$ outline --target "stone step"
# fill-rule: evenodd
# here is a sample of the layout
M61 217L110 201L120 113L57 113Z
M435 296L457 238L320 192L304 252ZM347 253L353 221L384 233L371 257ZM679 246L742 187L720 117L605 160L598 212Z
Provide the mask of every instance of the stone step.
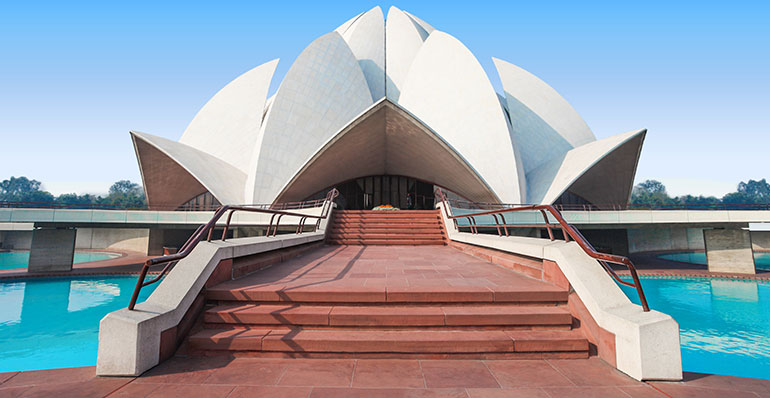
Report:
M579 330L560 331L546 330L541 331L463 330L443 330L421 329L397 330L355 330L284 328L225 328L221 329L204 329L193 334L188 338L192 348L200 350L246 352L338 353L346 354L387 353L416 354L459 354L468 353L481 354L504 353L544 353L567 352L588 354L588 343Z
M432 233L418 233L399 232L395 231L386 233L360 232L338 232L333 230L328 234L327 239L332 240L347 240L352 239L375 240L407 239L416 240L443 240L444 236L440 230Z
M371 211L355 211L345 210L339 211L340 210L334 212L335 215L344 216L378 217L435 217L442 214L435 210L419 211L401 211L393 210Z
M350 214L335 212L333 216L336 218L351 218L362 219L385 218L412 219L438 219L440 218L438 213L424 214L398 213L387 212L389 213L380 212L365 214Z
M423 240L413 239L397 239L393 238L383 239L360 239L330 239L326 242L332 245L344 245L349 246L354 245L358 246L359 245L365 246L370 245L401 245L405 246L430 245L445 245L444 239L429 240L421 239Z
M204 322L215 324L250 325L338 326L393 327L454 326L571 326L572 317L568 310L562 307L550 306L489 305L451 306L435 306L397 305L393 306L303 305L289 304L229 304L216 306L205 311Z
M375 215L382 214L405 214L410 215L439 214L438 209L432 210L392 210L388 211L380 210L337 210L333 213L338 214L350 215L353 214Z
M393 219L416 220L436 220L440 219L439 214L410 215L412 214L342 214L336 213L332 216L335 218L350 219Z
M363 219L341 218L335 218L334 222L338 224L355 225L373 224L402 225L440 225L440 220L434 219L387 219L383 218L373 219Z
M554 286L546 285L513 288L499 287L494 289L470 286L444 287L394 286L349 286L345 285L333 286L292 286L267 284L252 286L248 284L240 285L237 280L227 283L218 285L206 289L206 297L210 300L233 302L273 303L280 302L307 303L331 303L355 305L367 304L376 305L391 305L399 303L403 305L421 303L439 304L443 303L464 304L480 303L535 304L565 304L568 298L568 291Z
M402 234L425 234L423 233L432 234L437 233L442 234L443 232L441 228L437 226L429 227L413 227L405 228L401 226L373 226L365 224L358 226L335 226L330 229L330 233L363 233L386 234L393 234L397 233Z

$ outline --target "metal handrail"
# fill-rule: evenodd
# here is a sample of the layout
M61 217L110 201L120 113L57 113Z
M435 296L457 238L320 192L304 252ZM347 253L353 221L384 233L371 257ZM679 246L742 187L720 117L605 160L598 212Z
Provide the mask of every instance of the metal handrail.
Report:
M579 231L566 221L558 210L553 205L531 205L488 211L456 216L452 215L447 197L439 187L433 192L444 205L444 211L447 218L453 221L455 229L459 231L457 219L464 218L468 220L471 233L478 234L478 227L475 218L481 216L492 215L499 237L504 233L509 236L508 227L518 227L519 225L512 225L506 224L504 213L524 211L539 211L543 217L548 234L551 241L555 240L552 228L561 228L565 241L569 242L570 238L576 242L586 254L597 260L608 273L619 283L636 289L642 308L646 313L650 310L645 296L634 264L627 257L597 252ZM607 263L623 265L628 268L633 279L633 283L622 280L616 272ZM552 225L549 220L547 212L557 221L558 225Z
M303 232L306 220L310 218L316 220L313 231L317 231L320 226L320 221L328 217L328 213L331 209L333 201L339 194L336 187L328 192L324 200L320 216L309 215L276 210L260 209L248 206L232 205L227 205L219 207L209 222L198 227L177 253L148 259L143 266L129 304L128 309L133 311L141 289L146 286L158 282L175 263L188 256L201 240L211 241L213 232L220 218L229 212L225 226L220 240L225 241L232 218L233 212L240 211L268 214L272 214L266 233L267 237L276 236L281 218L287 216L300 217L295 233L299 234ZM144 280L151 266L158 265L167 264L154 279L146 282Z

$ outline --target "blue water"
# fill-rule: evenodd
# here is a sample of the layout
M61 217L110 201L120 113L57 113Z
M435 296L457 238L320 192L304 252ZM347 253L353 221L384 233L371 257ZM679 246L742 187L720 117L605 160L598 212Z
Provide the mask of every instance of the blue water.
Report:
M705 252L678 252L674 253L667 253L658 255L659 258L673 261L690 263L694 264L707 265L707 258ZM770 270L770 253L760 253L754 252L754 259L756 269Z
M108 313L127 306L137 280L137 276L105 276L101 277L64 277L17 280L0 282L0 372L96 365L99 321ZM138 301L144 301L158 284L143 288Z
M0 270L6 269L25 268L28 266L30 251L11 251L9 252L0 252ZM119 254L103 252L88 252L76 251L74 254L73 263L79 263L104 260L120 257Z
M770 282L711 278L642 277L642 286L651 308L669 314L679 323L682 352L682 364L685 371L757 378L770 379ZM639 303L635 289L624 286L620 287L634 303Z

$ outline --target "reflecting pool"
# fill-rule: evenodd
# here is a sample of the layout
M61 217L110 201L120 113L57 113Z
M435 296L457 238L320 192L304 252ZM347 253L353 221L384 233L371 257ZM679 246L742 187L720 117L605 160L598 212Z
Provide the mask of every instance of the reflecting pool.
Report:
M36 278L21 280L0 281L0 372L96 365L99 321L108 313L127 306L137 280L137 276L121 276ZM145 300L158 284L154 284L142 289L139 301Z
M642 277L642 286L651 308L669 314L679 323L681 340L683 369L687 371L757 378L770 379L770 300L770 282L713 278ZM620 287L634 303L639 303L635 290L625 286Z
M15 250L7 252L0 252L0 270L4 269L25 268L28 266L30 252L23 250ZM120 257L121 255L116 253L84 251L75 251L73 261L75 263L81 263L111 259Z

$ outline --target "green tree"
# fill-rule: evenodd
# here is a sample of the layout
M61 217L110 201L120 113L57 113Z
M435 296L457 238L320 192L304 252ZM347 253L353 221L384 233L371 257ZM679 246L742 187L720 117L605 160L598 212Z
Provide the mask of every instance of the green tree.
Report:
M99 197L94 195L86 194L82 195L78 195L75 193L69 193L67 194L61 194L56 198L56 202L61 204L74 205L71 207L87 207L92 204L98 203L102 199Z
M721 200L719 198L712 196L700 196L684 195L684 196L675 197L674 201L679 204L686 205L707 206L720 204Z
M144 191L140 185L127 180L121 180L116 182L110 187L108 196L101 199L100 203L112 205L116 205L134 207L142 207L146 204Z
M757 181L751 179L747 182L741 182L738 184L737 191L724 196L722 200L724 204L770 204L770 184L764 179Z
M36 180L31 180L26 177L22 176L20 177L10 177L10 179L0 182L0 201L43 202L54 202L54 196L48 192L41 190L41 183Z
M656 180L647 180L636 185L633 189L631 203L637 206L644 206L655 207L657 206L674 204L674 200L669 196L664 185L660 182Z

